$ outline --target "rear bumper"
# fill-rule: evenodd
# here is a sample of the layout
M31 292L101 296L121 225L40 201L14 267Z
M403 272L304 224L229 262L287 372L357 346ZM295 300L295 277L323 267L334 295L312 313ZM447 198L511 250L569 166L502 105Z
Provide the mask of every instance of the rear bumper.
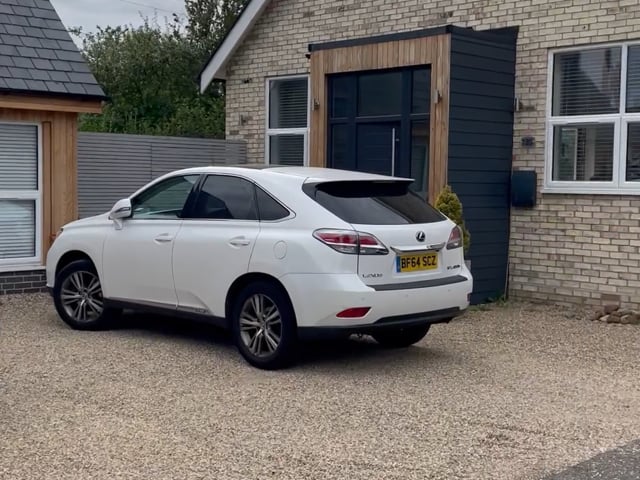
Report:
M352 330L356 332L373 329L445 322L465 311L469 305L469 296L473 288L473 280L468 270L457 273L455 282L445 281L428 286L411 285L407 289L377 290L364 284L356 274L319 275L315 274L306 274L286 275L280 279L290 295L300 329L321 328L337 329L343 331ZM352 307L370 307L369 312L362 318L339 318L335 315L344 310Z
M454 318L463 314L466 311L455 307L449 309L390 317L386 317L379 320L372 324L353 325L349 326L319 327L299 327L298 332L301 339L307 340L354 334L369 334L388 329L405 328L442 323L448 323Z

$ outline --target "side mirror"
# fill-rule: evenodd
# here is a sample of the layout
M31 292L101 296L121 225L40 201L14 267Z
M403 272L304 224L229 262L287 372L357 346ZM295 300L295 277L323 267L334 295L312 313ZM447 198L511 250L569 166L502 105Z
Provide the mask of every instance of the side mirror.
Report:
M131 202L129 198L124 198L126 199L119 200L112 208L109 214L109 219L114 220L116 224L118 229L122 228L122 220L131 216L132 212L132 207Z

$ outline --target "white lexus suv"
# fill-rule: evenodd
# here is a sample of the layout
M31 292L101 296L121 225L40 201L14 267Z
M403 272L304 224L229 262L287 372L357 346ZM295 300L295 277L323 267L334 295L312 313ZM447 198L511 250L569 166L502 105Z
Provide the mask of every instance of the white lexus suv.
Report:
M47 256L47 281L60 317L73 328L87 330L104 329L123 309L146 310L206 320L230 329L240 352L251 365L266 369L281 368L293 362L298 342L318 334L369 334L383 346L404 347L422 340L433 323L447 322L467 309L473 281L463 259L461 230L408 188L413 180L331 169L296 167L247 168L235 167L207 167L176 171L157 179L127 198L117 202L109 213L72 222L59 232Z

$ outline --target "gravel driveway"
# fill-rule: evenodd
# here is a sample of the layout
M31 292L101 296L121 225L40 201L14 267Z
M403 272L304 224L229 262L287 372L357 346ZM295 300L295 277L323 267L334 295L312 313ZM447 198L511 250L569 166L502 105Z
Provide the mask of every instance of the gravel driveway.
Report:
M0 478L15 479L326 479L537 479L578 463L604 451L640 438L640 327L605 324L580 320L554 307L517 304L472 312L448 325L435 326L422 344L403 351L385 351L365 339L307 348L301 363L293 369L277 372L262 372L246 365L224 335L212 328L152 317L131 317L129 327L101 333L71 331L57 318L47 295L1 297L0 313Z

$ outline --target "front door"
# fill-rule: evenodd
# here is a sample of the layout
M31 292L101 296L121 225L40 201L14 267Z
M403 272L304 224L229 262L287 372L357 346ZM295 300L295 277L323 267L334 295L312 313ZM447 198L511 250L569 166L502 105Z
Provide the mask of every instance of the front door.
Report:
M373 122L371 123L364 123L357 125L356 160L356 169L372 173L386 175L396 175L396 164L398 157L398 149L400 141L401 126L400 122Z
M329 76L329 81L328 156L328 167L413 178L412 189L427 198L429 151L430 69L427 65L421 67L349 73Z

